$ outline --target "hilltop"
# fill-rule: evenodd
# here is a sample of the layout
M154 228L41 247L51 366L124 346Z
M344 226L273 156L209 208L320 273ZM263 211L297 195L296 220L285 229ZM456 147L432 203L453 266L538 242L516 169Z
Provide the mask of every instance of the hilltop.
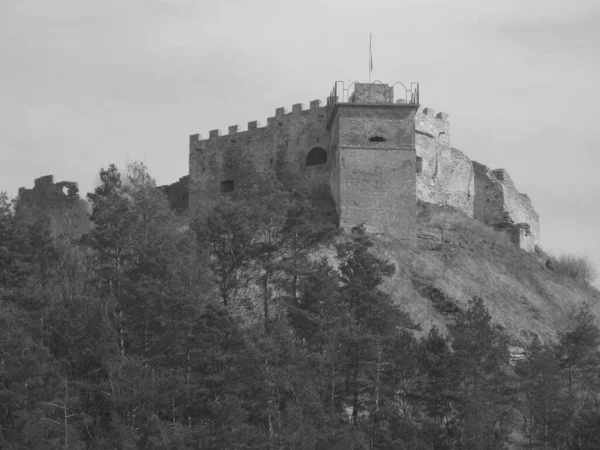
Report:
M373 235L374 246L373 251L378 255L393 262L396 268L394 275L383 286L411 315L427 332L433 325L445 331L447 322L452 323L456 308L465 309L470 298L478 296L484 299L495 323L517 342L527 344L535 335L544 342L556 338L557 331L572 325L576 313L582 304L589 304L594 315L600 319L600 290L552 270L551 258L537 245L535 252L528 252L515 246L513 236L505 231L495 229L469 216L459 209L419 201L417 246L405 245L382 234ZM182 177L179 181L161 188L169 197L171 207L178 212L186 212L188 195L186 178Z
M551 269L550 257L538 248L535 253L529 253L516 247L507 234L493 229L453 208L421 203L417 247L399 245L382 236L374 239L376 254L393 262L397 270L384 284L384 289L409 312L412 318L427 330L433 326L446 330L446 323L453 323L457 307L464 310L472 297L483 298L495 325L506 332L516 342L529 344L536 335L543 343L555 339L557 331L571 326L580 307L588 303L595 317L600 319L600 292L592 286L576 281Z
M418 201L417 246L407 245L384 234L373 234L373 251L376 255L392 262L396 269L394 274L384 282L383 289L421 325L425 334L434 326L446 333L448 324L453 324L456 312L466 309L469 300L475 297L483 298L495 325L506 332L516 344L527 345L536 335L543 343L555 339L557 331L571 326L578 309L587 303L595 317L600 318L600 292L593 287L552 270L551 257L537 247L535 252L528 252L514 245L513 236L507 232L495 229L469 216L457 208ZM49 213L50 208L61 217L72 208L68 202L85 203L78 196L75 183L62 182L54 183L50 175L37 180L33 189L20 189L21 205L27 205L36 215ZM178 215L176 226L180 227L188 223L188 177L184 176L173 184L158 187L169 201L170 208ZM80 211L76 221L82 229L89 230L89 222ZM331 201L324 203L325 215L335 215ZM75 189L72 193L63 192L63 184ZM54 196L51 203L47 196Z

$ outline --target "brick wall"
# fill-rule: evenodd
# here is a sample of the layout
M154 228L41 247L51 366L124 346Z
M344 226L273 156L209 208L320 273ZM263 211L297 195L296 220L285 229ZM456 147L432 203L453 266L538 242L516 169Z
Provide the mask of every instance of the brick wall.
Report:
M385 105L343 104L338 106L334 121L337 160L336 169L340 174L332 176L339 182L338 214L341 227L348 228L361 223L366 223L368 231L388 234L406 242L414 243L416 239L416 186L414 132L414 117L417 105Z
M496 227L509 229L518 245L530 252L539 241L539 219L527 196L518 192L508 174L502 170L492 171L479 163L470 161L462 152L450 146L450 124L446 113L437 113L431 108L408 104L393 104L392 89L386 85L365 85L357 83L350 103L337 104L333 110L334 118L327 124L326 109L317 101L311 102L308 110L300 104L293 105L291 113L279 107L262 128L256 121L248 123L248 129L241 132L238 126L230 126L226 136L216 130L210 131L208 139L201 139L199 135L190 135L190 177L189 182L190 208L193 215L205 202L220 195L220 184L226 180L233 180L236 190L241 189L260 172L268 176L275 176L275 168L279 164L299 170L310 185L328 184L336 206L341 226L348 228L364 221L372 231L387 233L408 242L415 239L416 198L428 202L456 207L470 216ZM327 164L306 167L306 155L314 147L322 147L328 154Z
M234 180L235 189L243 189L256 170L269 176L274 176L274 169L278 163L293 166L306 175L307 179L314 184L328 183L331 169L331 155L326 165L305 167L306 156L313 147L320 147L329 152L329 134L325 126L325 108L320 106L320 101L312 101L309 109L304 109L301 104L294 105L291 112L287 113L283 108L277 108L275 116L267 119L267 125L263 127L255 121L248 123L248 129L240 132L237 126L229 127L229 134L223 135L217 130L210 131L208 139L200 139L199 135L190 135L189 171L190 209L193 215L203 203L220 195L220 185L223 180Z

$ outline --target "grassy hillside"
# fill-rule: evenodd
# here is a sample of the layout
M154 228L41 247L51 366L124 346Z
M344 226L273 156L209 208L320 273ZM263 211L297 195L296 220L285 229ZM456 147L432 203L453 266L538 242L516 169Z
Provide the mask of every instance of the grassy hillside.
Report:
M418 248L410 248L380 237L373 251L395 263L396 273L386 281L385 288L411 315L427 331L434 325L446 332L446 324L453 319L453 313L457 308L466 308L468 300L476 295L483 298L495 323L517 342L527 343L536 335L544 342L554 338L557 332L573 324L574 316L583 303L589 303L594 313L600 317L600 292L592 287L562 276L546 267L547 256L542 253L528 254L511 243L507 235L492 229L454 209L426 204L420 206Z

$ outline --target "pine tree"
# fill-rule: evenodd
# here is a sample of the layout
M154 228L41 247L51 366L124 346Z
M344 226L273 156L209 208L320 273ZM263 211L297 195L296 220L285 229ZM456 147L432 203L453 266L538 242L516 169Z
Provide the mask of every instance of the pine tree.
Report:
M246 203L235 203L226 197L222 197L207 209L203 210L195 220L193 227L197 237L199 247L204 253L212 280L224 306L238 306L239 301L243 299L245 291L257 273L253 261L257 247L255 231L257 227L258 218L256 210Z
M468 449L489 448L502 448L508 439L515 405L515 394L511 388L511 381L507 370L509 357L505 337L491 324L491 318L481 298L475 298L470 301L468 310L457 318L456 324L451 328L452 347L453 351L449 370L452 375L452 395L455 399L456 419L449 430L461 446Z
M556 412L560 410L561 397L560 393L561 389L560 380L558 376L558 364L553 347L542 344L536 337L526 350L526 358L516 363L515 371L519 378L520 383L519 388L522 400L523 430L530 447L540 442L545 446L549 446L552 423Z
M554 421L556 439L564 445L571 446L582 446L581 437L577 435L577 430L584 421L582 417L591 413L592 417L596 413L598 405L597 394L600 390L600 381L597 374L600 367L600 330L595 322L588 305L584 305L577 314L575 328L559 333L559 340L556 347L556 357L558 364L560 377L563 387L564 403L561 409L566 414L566 418L557 417L561 422Z

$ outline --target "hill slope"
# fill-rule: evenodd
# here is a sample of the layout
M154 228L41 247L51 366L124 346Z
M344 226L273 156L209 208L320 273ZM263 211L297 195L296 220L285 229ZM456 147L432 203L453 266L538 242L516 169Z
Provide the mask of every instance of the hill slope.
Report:
M600 292L594 288L558 274L546 266L547 256L540 252L531 255L515 247L504 233L498 232L456 210L427 204L422 206L419 218L418 248L407 247L380 236L375 242L374 253L393 262L397 269L395 274L385 282L385 288L411 315L416 322L421 324L426 332L434 325L446 332L446 324L453 321L453 312L457 308L466 309L468 300L476 296L482 297L495 323L517 342L528 343L536 334L544 343L554 338L557 332L572 325L574 317L582 304L589 303L596 317L600 317Z

